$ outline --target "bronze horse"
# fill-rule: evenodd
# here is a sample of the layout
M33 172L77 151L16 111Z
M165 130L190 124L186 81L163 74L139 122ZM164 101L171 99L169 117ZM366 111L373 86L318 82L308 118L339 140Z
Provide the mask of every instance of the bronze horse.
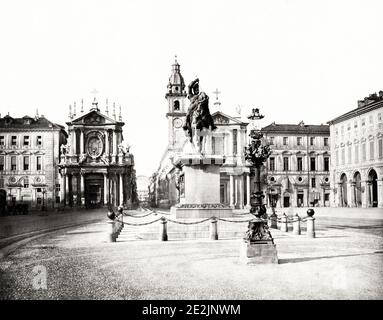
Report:
M189 137L191 143L193 143L193 135L195 136L196 141L194 141L197 145L200 153L202 151L204 143L205 142L204 137L206 134L206 130L214 130L217 128L214 123L213 119L210 113L208 104L209 100L208 95L204 92L199 92L199 79L197 78L189 84L188 89L188 98L190 101L190 105L187 114L185 124L183 128L187 133Z

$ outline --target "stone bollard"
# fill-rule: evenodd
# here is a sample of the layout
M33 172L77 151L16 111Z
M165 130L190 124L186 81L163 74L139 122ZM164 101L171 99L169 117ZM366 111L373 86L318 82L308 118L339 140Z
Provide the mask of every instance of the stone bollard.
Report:
M108 241L111 242L116 242L115 231L115 222L113 221L108 221Z
M269 227L274 229L278 229L277 224L278 216L274 213L272 214L271 214L268 221L268 225Z
M217 218L216 217L212 217L210 223L210 239L213 240L218 240L217 221L218 222Z
M284 212L283 215L281 218L281 229L279 229L283 232L288 232L288 222L287 224L288 218L287 216Z
M308 216L306 217L307 229L307 237L310 238L315 238L315 218L313 217L314 213L314 211L313 209L309 209L307 210L307 214Z
M160 224L160 241L168 241L167 228L167 221L165 217L161 217Z
M300 235L301 233L300 220L301 220L298 214L296 214L293 221L293 234L296 235Z

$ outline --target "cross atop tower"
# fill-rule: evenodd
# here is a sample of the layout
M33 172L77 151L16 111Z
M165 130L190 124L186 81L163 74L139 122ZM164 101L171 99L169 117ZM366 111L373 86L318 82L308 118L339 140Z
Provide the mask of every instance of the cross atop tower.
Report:
M94 100L96 100L96 95L100 92L96 90L98 89L93 89L91 92L91 94L95 95L94 96Z
M212 92L212 93L216 95L216 100L218 100L218 95L222 92L218 91L218 87L216 90Z

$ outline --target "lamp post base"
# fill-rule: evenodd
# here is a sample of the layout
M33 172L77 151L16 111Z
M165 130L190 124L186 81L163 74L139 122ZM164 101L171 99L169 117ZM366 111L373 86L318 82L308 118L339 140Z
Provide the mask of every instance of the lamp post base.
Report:
M263 240L251 242L245 240L241 243L240 250L240 257L239 259L240 263L249 265L258 264L278 264L278 260L276 246L271 240Z

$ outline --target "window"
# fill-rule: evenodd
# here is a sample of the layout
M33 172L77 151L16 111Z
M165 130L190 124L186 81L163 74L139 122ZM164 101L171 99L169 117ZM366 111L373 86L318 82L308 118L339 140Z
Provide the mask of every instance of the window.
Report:
M356 120L354 122L354 128L357 128L358 126L358 124Z
M310 169L311 171L315 171L317 169L315 168L316 162L316 158L314 157L310 157Z
M11 171L16 171L16 156L11 156Z
M233 129L233 154L236 155L237 153L237 129Z
M347 126L347 131L350 131L351 129L351 123L348 123Z
M355 145L354 154L354 158L355 164L359 163L359 146L357 145Z
M378 113L378 121L381 121L382 119L382 114L380 113Z
M324 171L329 171L329 157L324 157Z
M314 188L316 187L316 179L315 178L311 178L311 187Z
M36 144L37 146L41 146L42 144L42 136L37 136Z
M29 179L30 178L26 177L24 179L24 188L29 188Z
M339 165L339 152L340 151L336 150L336 154L335 159L336 157L335 161L336 159L336 165Z
M175 100L174 103L174 111L179 111L180 109L180 104L178 100Z
M60 196L56 196L55 198L56 200L56 204L59 204L61 201Z
M0 171L4 171L4 158L5 160L4 156L0 156Z
M344 126L342 124L341 129L341 134L345 133L344 132Z
M61 184L56 184L55 186L56 192L60 192L60 188L61 190L60 185Z
M365 126L365 118L362 118L362 122L361 125L364 126Z
M379 139L378 142L378 157L381 158L383 157L383 139Z
M23 144L24 146L28 146L29 144L29 136L24 136Z
M347 153L348 151L348 164L351 164L351 146L349 146L348 149Z
M274 157L270 157L269 160L269 167L270 171L275 171L275 159Z
M297 137L297 144L298 146L302 145L302 137Z
M366 161L366 145L364 142L362 145L362 161Z
M2 177L0 177L0 188L4 188L4 178Z
M0 136L0 145L5 145L5 143L4 136Z
M29 170L29 156L24 156L23 159L23 170L25 171Z
M314 137L310 137L310 145L313 146L314 144Z
M283 171L288 171L289 162L289 158L288 157L284 157L283 160Z
M324 139L324 146L328 146L328 139L326 136Z
M374 141L370 141L370 160L373 160L374 158Z
M341 164L344 165L345 163L345 148L342 148L341 153Z
M274 137L270 137L269 140L270 145L274 145Z
M17 137L16 136L12 136L11 139L11 144L12 146L16 146L17 142Z
M302 157L297 157L297 169L298 171L302 171L303 169L303 161Z
M41 163L41 156L37 156L36 159L36 169L37 171L41 171L42 166Z
M288 143L288 137L283 137L283 145L285 145L285 147Z
M373 117L371 114L369 117L369 124L373 124Z

